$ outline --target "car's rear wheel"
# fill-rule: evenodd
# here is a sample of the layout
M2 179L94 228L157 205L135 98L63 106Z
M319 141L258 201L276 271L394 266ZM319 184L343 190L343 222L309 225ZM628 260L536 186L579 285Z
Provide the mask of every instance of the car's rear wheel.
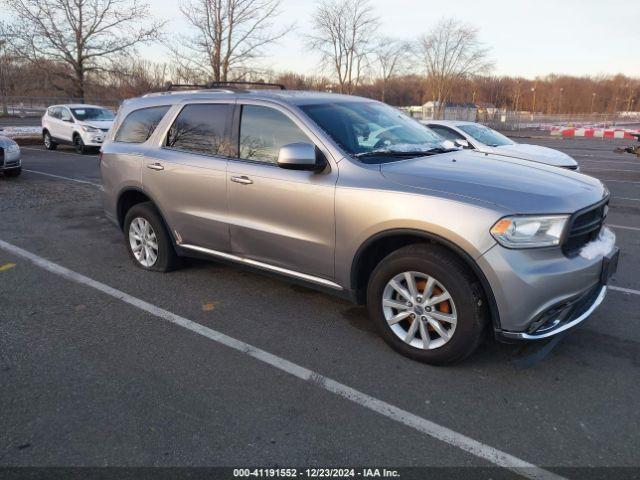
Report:
M43 141L44 145L47 150L56 150L56 149L58 145L56 142L54 142L49 132L46 130L43 134Z
M161 217L151 202L145 202L133 206L126 214L124 226L124 231L128 252L136 265L146 270L166 272L177 268L179 264L179 259L175 251L172 241Z
M84 154L87 152L87 148L84 143L81 136L80 135L76 135L75 134L73 144L74 142L74 148L77 154Z
M425 363L439 365L452 363L463 360L476 349L482 338L488 315L482 290L476 279L466 266L452 254L442 247L424 244L418 244L401 248L381 261L370 277L367 294L367 303L369 312L384 340L396 350L406 356Z
M16 168L4 171L4 175L8 177L16 177L20 175L21 173L21 166L20 168Z

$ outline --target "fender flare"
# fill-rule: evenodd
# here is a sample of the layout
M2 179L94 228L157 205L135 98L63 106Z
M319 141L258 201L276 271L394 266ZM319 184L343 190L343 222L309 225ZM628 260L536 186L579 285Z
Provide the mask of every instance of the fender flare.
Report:
M362 255L371 244L383 238L400 235L413 236L439 244L449 249L461 259L471 269L478 279L487 299L494 329L500 329L500 317L496 299L490 284L485 275L472 256L463 249L454 243L436 234L421 230L400 228L396 229L391 229L379 232L370 237L361 244L357 250L353 260L350 272L350 284L352 292L356 292L357 288L357 270L361 260Z

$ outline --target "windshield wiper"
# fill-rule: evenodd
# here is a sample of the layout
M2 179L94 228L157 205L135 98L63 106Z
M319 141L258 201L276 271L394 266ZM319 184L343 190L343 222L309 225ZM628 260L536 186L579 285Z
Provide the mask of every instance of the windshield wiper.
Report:
M407 151L385 150L376 150L368 152L363 152L352 155L357 158L361 157L370 156L374 157L379 156L389 156L394 157L430 155L438 153L445 153L453 151L457 151L457 149L449 149L441 147L435 147L435 148L424 150Z

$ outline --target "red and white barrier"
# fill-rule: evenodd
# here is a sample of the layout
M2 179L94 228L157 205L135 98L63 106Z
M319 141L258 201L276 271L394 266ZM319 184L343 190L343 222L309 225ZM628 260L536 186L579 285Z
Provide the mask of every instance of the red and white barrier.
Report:
M632 134L634 133L639 134L640 130L616 129L592 128L555 127L551 131L551 135L557 136L568 137L604 138L617 139L630 139L632 140L636 138Z

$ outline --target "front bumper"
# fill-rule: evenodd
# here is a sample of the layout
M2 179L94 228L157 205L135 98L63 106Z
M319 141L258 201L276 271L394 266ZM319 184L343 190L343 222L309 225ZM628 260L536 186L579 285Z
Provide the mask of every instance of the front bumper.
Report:
M83 132L81 135L85 146L90 147L101 147L104 141L106 134L106 132L99 131L101 132Z
M604 267L606 262L602 255L589 259L578 256L569 258L558 248L522 250L510 250L497 245L491 249L478 259L478 264L483 271L493 292L499 318L493 325L497 338L506 340L521 339L530 340L549 337L566 330L584 321L602 302L606 293L606 284L610 275L603 276ZM611 252L618 252L617 246Z
M538 322L534 322L530 332L514 332L502 330L496 331L496 335L501 339L508 341L513 340L536 340L551 337L576 326L584 321L595 311L605 298L607 289L606 285L597 285L584 294L568 302L564 302L555 308L550 309L546 314L541 317Z
M0 171L18 168L22 167L21 166L20 152L18 149L17 151L13 150L4 149L0 154Z

